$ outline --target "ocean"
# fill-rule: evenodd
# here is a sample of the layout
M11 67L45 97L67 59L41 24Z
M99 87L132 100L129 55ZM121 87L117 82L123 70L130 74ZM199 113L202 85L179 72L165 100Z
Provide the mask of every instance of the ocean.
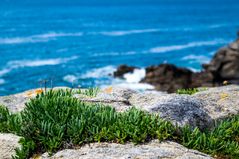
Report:
M118 85L137 88L148 88L151 86L138 83L145 73L144 67L151 65L157 65L163 63L170 63L180 66L189 68L194 71L201 71L201 63L207 63L219 48L224 46L236 38L236 34L239 29L239 1L218 1L214 0L210 1L176 0L167 1L163 0L153 1L123 1L125 2L115 1L111 2L106 0L81 3L73 0L65 4L63 0L53 3L47 3L39 0L34 3L29 2L21 3L18 1L4 1L0 6L0 95L6 95L15 93L34 88L40 87L39 81L46 79L53 82L53 86L85 87L103 87L111 85ZM120 63L135 66L142 68L126 76L126 80L119 79L115 79L110 76Z

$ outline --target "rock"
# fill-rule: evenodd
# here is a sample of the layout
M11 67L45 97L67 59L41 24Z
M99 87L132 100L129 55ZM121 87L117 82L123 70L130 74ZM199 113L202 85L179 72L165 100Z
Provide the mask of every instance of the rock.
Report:
M232 42L231 45L230 43L228 47L233 50L238 51L239 49L238 41L234 41L236 42Z
M124 74L129 73L133 73L133 72L137 67L130 66L124 65L120 65L114 73L113 72L114 77L123 78Z
M154 85L157 90L170 92L174 92L178 89L183 88L189 88L191 83L191 79L192 73L189 69L183 68L179 68L174 65L170 64L162 64L158 66L151 66L146 68L146 75L144 79L140 82L150 83L148 84Z
M168 120L181 127L188 125L195 127L197 126L202 129L213 126L213 121L202 108L203 108L203 103L200 99L196 99L191 96L187 95L168 94L161 92L152 92L154 91L139 92L124 88L113 87L112 92L108 92L102 91L98 93L96 97L84 97L80 95L73 95L83 101L94 103L100 103L114 107L119 112L125 111L133 107L152 113L159 113L160 117L166 120Z
M209 72L203 71L201 72L197 72L192 74L192 78L191 80L192 82L190 87L192 88L205 87L210 87L217 86L216 82L215 84L214 82L214 78L212 74Z
M30 90L20 93L12 95L4 96L0 96L0 105L7 107L11 112L16 113L22 111L25 107L25 103L29 102L31 98L37 97L36 96L36 95L41 93L43 90L39 88L38 89L34 89ZM54 90L65 89L70 89L67 87L55 87ZM46 89L49 90L49 89L50 88Z
M0 96L0 105L6 106L10 111L15 113L18 112L22 111L24 109L25 105L25 103L29 101L31 97L30 92L29 94L29 90L28 92L19 93L14 95L4 96Z
M163 142L161 143L156 140L154 140L150 142L145 144L139 145L135 145L131 143L128 143L124 145L120 144L112 143L95 143L87 145L84 146L79 149L68 149L60 151L55 154L51 157L48 157L48 154L46 153L42 155L42 159L53 159L57 158L66 159L118 159L128 159L132 158L136 159L154 159L158 158L177 159L212 159L212 157L194 150L191 150L186 148L179 144L172 142Z
M216 121L221 119L229 117L235 115L239 114L239 86L233 85L229 85L231 86L226 86L220 87L210 88L207 90L199 92L191 96L199 100L203 100L203 108L207 113L210 117L212 119Z
M1 134L0 132L0 158L3 159L11 159L15 154L15 150L16 148L20 148L20 144L18 142L20 139L20 137L13 134Z
M222 48L218 51L210 62L209 64L204 64L203 66L206 72L210 72L213 75L215 84L216 83L219 83L225 80L231 81L233 83L239 83L239 40L236 41L230 44L226 47Z
M116 110L120 112L128 110L130 108L132 108L132 106L130 106L128 100L133 94L137 94L137 91L131 90L131 89L116 87L112 87L101 90L96 96L97 97L91 97L83 96L79 94L75 94L74 96L82 101L94 103L100 103L114 107Z
M205 110L202 109L204 104L202 100L200 99L192 98L194 97L188 95L166 94L147 93L143 93L141 94L135 94L129 99L129 103L137 108L153 113L159 113L160 117L162 118L170 121L175 125L182 127L186 125L189 125L193 127L198 127L202 129L213 126L213 121L210 117Z

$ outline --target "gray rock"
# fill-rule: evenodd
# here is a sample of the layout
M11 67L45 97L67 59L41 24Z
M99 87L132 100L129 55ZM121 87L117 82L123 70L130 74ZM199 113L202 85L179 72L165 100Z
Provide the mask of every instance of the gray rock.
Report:
M0 158L3 159L11 159L15 154L15 150L16 148L20 148L20 144L18 142L20 139L20 137L12 134L1 134L0 132Z
M105 105L109 105L113 107L118 111L120 112L128 110L130 108L132 108L133 107L129 105L128 99L133 95L138 93L139 92L130 89L117 87L111 87L113 88L104 89L99 92L96 97L90 97L79 94L75 94L74 96L82 101L94 103L101 103Z
M129 103L137 108L153 113L159 113L160 117L164 119L166 119L181 127L187 125L194 127L198 126L201 129L212 126L213 122L212 120L205 110L201 109L203 108L203 104L202 100L194 98L193 97L188 95L166 94L144 93L140 94L136 94L132 96L129 100Z
M217 87L213 88L209 88L209 89L205 91L199 92L193 95L193 97L198 99L199 100L203 100L203 108L212 119L215 120L221 119L235 115L239 114L239 86L234 85L230 85L230 86Z
M163 142L161 143L155 140L145 144L139 145L135 145L131 143L128 143L124 145L120 144L112 143L96 143L84 146L79 149L68 149L58 152L51 157L48 157L48 154L46 153L42 155L42 159L54 159L58 158L65 159L167 159L212 159L212 157L194 150L191 150L184 147L183 146L173 142Z
M32 98L36 97L37 93L41 90L39 87L38 89L34 89L30 90L20 93L12 95L4 96L0 96L0 105L7 107L10 111L14 113L22 111L25 107L25 103L29 102L31 98ZM70 89L67 87L55 87L54 90L65 89ZM48 89L49 91L49 88Z
M25 105L25 103L29 101L31 97L31 95L27 93L30 93L28 92L22 92L24 93L14 94L16 95L2 96L0 98L0 105L6 106L10 111L15 113L18 112L22 111L24 109Z

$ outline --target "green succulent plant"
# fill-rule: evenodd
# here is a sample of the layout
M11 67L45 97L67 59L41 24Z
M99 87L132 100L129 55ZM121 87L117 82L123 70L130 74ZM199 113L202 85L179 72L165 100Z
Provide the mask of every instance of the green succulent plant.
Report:
M63 148L70 148L87 143L107 141L111 142L124 143L129 141L136 144L146 142L152 139L157 139L160 141L168 140L175 141L189 148L198 150L214 156L214 155L230 158L238 158L239 154L239 116L237 116L217 122L215 128L209 131L202 131L197 128L192 129L188 126L181 128L175 126L170 122L161 119L159 115L149 113L133 108L125 112L117 112L113 107L98 104L83 102L78 99L73 97L71 90L59 90L55 91L51 90L38 95L27 103L25 109L21 112L16 114L10 113L7 108L0 106L0 132L8 132L16 134L23 137L20 141L22 148L16 150L16 155L12 158L21 159L28 158L34 154L40 154L46 152L51 154ZM87 94L91 96L97 91L90 90Z

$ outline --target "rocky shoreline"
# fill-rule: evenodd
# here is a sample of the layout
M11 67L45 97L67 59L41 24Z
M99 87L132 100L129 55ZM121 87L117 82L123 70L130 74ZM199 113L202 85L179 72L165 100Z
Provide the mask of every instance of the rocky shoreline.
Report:
M116 112L126 112L131 109L136 109L152 115L158 114L162 120L169 121L174 126L178 128L184 128L188 126L193 129L204 132L205 130L210 131L217 127L217 123L235 116L239 115L239 39L225 47L220 49L215 55L209 64L203 64L203 70L200 72L193 72L189 69L177 67L171 64L163 64L156 66L150 66L146 68L146 76L140 82L154 85L157 91L148 90L142 91L138 91L125 88L115 87L109 87L105 89L97 90L97 92L91 90L87 93L82 93L86 90L77 89L73 89L65 87L55 88L52 90L70 90L72 99L90 104L103 104L103 106L108 106L113 107ZM77 147L64 148L55 153L50 157L48 153L38 154L34 154L31 158L52 159L73 159L77 158L88 159L97 159L101 158L112 159L125 159L129 158L146 159L162 158L175 159L209 159L214 158L219 159L224 158L216 155L212 156L198 151L187 148L173 140L160 141L153 139L153 140L136 145L130 142L123 144L112 142L93 143L84 145ZM12 114L20 113L26 108L26 104L44 91L43 89L36 89L12 95L6 96L0 96L0 106L6 107ZM0 133L0 158L9 159L16 154L15 148L21 148L19 142L21 137L10 133ZM117 78L124 78L125 73L132 73L138 68L133 66L121 65L113 76ZM178 94L173 92L183 88L199 88L192 95L184 94ZM238 142L235 138L236 148ZM0 113L0 121L3 120ZM197 87L205 87L202 89Z
M170 121L175 125L182 127L189 124L192 127L198 127L202 130L208 129L212 129L217 121L239 114L239 86L233 85L220 87L208 88L191 95L167 94L169 93L150 91L140 92L128 89L115 87L104 89L99 91L96 96L92 97L80 94L75 94L74 97L82 101L92 103L102 103L114 107L119 112L123 112L133 107L151 113L155 113L159 114L161 118ZM165 141L167 142L150 141L152 142L142 144L135 146L131 143L123 144L124 145L113 143L98 143L87 145L74 149L66 149L58 152L51 157L46 154L42 154L41 158L60 158L64 159L73 158L106 158L110 159L117 158L140 158L144 159L149 158L162 158L181 159L185 158L206 159L213 158L208 155L201 153L197 151L188 149L178 143ZM39 90L32 90L13 95L0 97L0 105L4 105L12 112L16 113L23 110L26 102L33 98L38 94ZM6 159L11 158L11 155L14 155L14 149L19 147L18 141L20 137L12 134L0 134L0 156Z
M226 46L218 50L212 59L209 64L203 64L202 67L203 68L201 72L194 72L189 69L185 68L181 68L176 66L172 64L161 64L157 66L152 66L146 67L146 76L139 82L150 84L154 86L156 90L161 91L166 91L171 93L183 88L211 87L216 86L221 86L224 82L232 84L239 84L239 39L238 39ZM121 65L113 74L115 78L124 78L124 74L128 73L132 73L137 67L133 66Z

